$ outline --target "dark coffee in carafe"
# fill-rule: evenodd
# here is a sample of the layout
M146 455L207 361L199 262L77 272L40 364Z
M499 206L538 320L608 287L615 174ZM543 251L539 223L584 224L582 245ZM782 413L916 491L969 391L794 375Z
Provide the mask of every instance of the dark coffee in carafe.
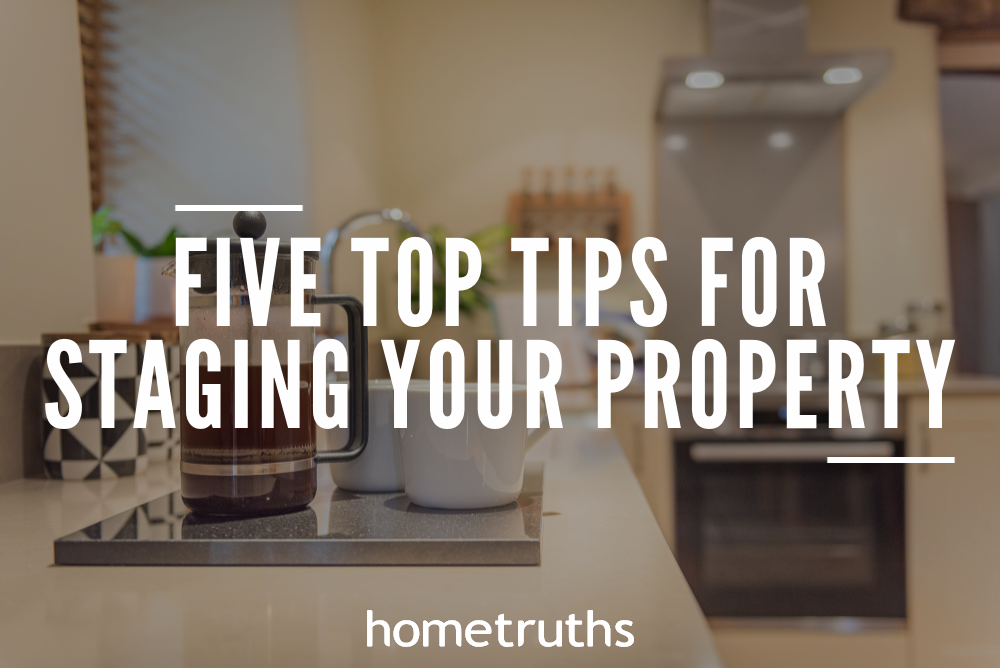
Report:
M289 510L307 505L315 495L316 471L313 461L315 454L315 425L312 414L312 364L301 364L299 374L301 380L299 390L299 427L289 427L274 386L270 388L274 410L274 428L263 428L260 423L262 404L262 371L260 366L249 366L248 371L248 428L235 428L235 368L224 365L218 372L208 372L204 366L199 369L199 412L206 415L208 400L201 388L205 385L219 385L221 397L221 424L219 428L196 429L188 422L186 412L182 411L180 427L187 473L182 474L185 503L194 511L213 514L264 514ZM187 366L181 365L181 405L186 406ZM282 365L282 371L287 383L287 365Z

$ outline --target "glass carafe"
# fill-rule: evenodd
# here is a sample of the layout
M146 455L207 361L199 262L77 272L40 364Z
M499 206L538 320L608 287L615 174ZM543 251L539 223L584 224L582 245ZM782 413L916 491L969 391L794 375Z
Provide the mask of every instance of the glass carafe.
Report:
M367 441L367 332L362 323L361 303L347 295L315 295L315 290L305 290L304 312L316 312L316 305L340 305L348 312L348 383L349 444L341 451L316 453L316 429L312 411L314 391L328 392L326 387L313 388L314 327L291 326L291 276L293 259L289 242L279 243L266 326L254 326L240 238L229 243L229 285L217 285L216 240L209 240L206 251L189 253L189 273L201 275L201 286L189 290L189 325L180 327L181 361L181 480L183 501L192 511L218 515L257 515L284 512L307 506L316 494L318 464L348 461L360 455ZM273 383L267 383L273 395L273 428L262 427L262 341L272 340L281 363L285 384L288 380L288 340L299 341L299 426L289 426ZM220 371L208 371L206 355L199 355L199 415L207 415L208 399L202 390L205 385L219 385L222 426L197 429L187 420L187 357L189 347L199 339L210 339L219 349L221 361ZM259 212L239 212L234 219L234 228L241 237L253 237L258 277L263 275L266 243L259 239L267 225ZM237 429L235 383L238 368L236 341L247 341L247 427ZM217 292L224 289L229 294L230 326L217 326ZM318 252L304 252L304 274L316 274Z

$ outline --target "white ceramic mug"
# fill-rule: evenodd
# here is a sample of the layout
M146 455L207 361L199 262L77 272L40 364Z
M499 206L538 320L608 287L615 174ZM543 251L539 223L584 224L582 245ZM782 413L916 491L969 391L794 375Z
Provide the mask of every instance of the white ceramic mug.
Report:
M512 414L507 426L499 429L489 429L479 420L477 384L466 384L465 410L462 422L454 429L443 429L433 423L430 412L430 381L411 381L407 397L407 427L394 429L397 441L401 446L406 494L413 503L430 508L465 509L497 507L513 502L522 490L525 455L549 429L548 421L544 418L541 426L529 434L527 426L526 385L513 385ZM493 384L491 402L494 412L498 404L499 384ZM445 395L450 395L450 384L444 384ZM450 398L445 398L446 411L450 406Z
M398 441L393 434L393 391L391 382L387 379L372 379L368 381L369 399L369 432L367 445L360 457L348 462L331 464L331 475L338 488L356 492L400 492L404 489L402 460ZM326 432L327 448L334 450L346 447L348 438L348 430L344 428L326 430L316 429ZM334 407L328 404L328 409L331 413ZM327 402L332 402L334 397L329 397Z

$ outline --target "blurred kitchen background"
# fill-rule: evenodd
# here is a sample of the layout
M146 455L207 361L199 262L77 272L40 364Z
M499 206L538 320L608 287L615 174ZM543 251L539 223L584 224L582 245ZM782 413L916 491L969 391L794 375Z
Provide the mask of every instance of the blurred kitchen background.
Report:
M541 191L543 169L555 170L554 187L561 191L565 167L576 168L576 188L584 189L584 170L613 168L618 185L632 197L630 240L659 233L656 174L663 144L656 120L662 94L664 61L706 56L711 48L709 4L695 0L635 2L290 2L133 2L103 6L100 126L90 161L100 160L101 184L90 198L78 175L87 158L75 49L56 30L76 31L74 16L50 8L44 17L5 21L26 26L8 41L9 61L31 64L8 74L25 92L11 126L32 127L42 111L52 124L40 138L23 131L6 140L25 155L7 163L9 188L38 168L50 176L17 193L42 224L13 225L15 238L26 243L58 237L61 254L45 260L65 273L49 272L37 288L48 300L13 295L29 309L7 335L9 340L34 341L38 331L74 327L95 317L90 256L79 252L88 230L69 222L97 201L110 205L124 226L151 245L174 226L193 236L229 230L229 215L174 214L175 203L265 202L305 204L305 213L270 215L270 234L320 236L356 212L399 206L424 228L438 223L455 236L507 221L509 195L522 189L525 166L535 170L535 188ZM805 2L804 48L815 55L871 48L887 53L893 64L882 82L848 109L843 120L843 233L844 326L847 333L872 336L916 299L950 304L936 36L933 25L900 20L897 2ZM338 289L360 293L356 258L341 248L336 259ZM60 169L75 176L75 198L51 196ZM616 291L623 303L638 290L627 275ZM26 32L42 19L54 23L32 40ZM390 320L392 299L379 310ZM4 272L21 273L8 261Z
M1000 504L997 383L987 377L1000 375L1000 102L1000 3L995 0L231 0L9 0L0 7L0 82L7 93L0 130L0 187L7 209L0 263L0 423L23 436L24 450L0 454L0 481L38 473L38 417L23 399L36 396L41 334L121 327L168 333L172 319L171 284L158 273L171 256L171 232L195 236L231 235L231 214L175 213L174 204L304 204L304 213L268 213L268 236L324 236L331 272L319 284L361 297L360 258L345 241L350 234L390 238L390 253L380 255L378 325L372 332L372 376L387 375L378 340L420 338L426 350L436 339L527 338L520 321L521 257L506 252L506 236L602 236L619 242L624 260L622 280L603 296L600 329L554 327L555 252L539 260L540 321L532 336L561 342L565 407L585 411L593 407L593 340L620 337L640 352L645 337L668 338L680 348L684 381L695 341L712 336L728 345L732 380L739 338L763 338L775 348L782 377L786 338L879 338L957 339L943 430L928 432L922 374L914 355L901 364L903 417L897 430L881 430L878 360L866 363L866 432L826 429L819 401L816 434L787 434L780 393L763 397L752 431L727 423L715 433L643 428L641 390L616 400L614 424L653 512L717 634L719 648L730 666L1000 666L1000 533L992 509ZM421 331L409 331L396 316L395 253L404 227L411 233L474 237L488 252L492 281L470 302L459 335L434 321ZM825 468L801 461L731 460L716 446L738 444L758 453L762 442L794 438L878 445L898 454L958 454L964 469ZM793 235L818 239L827 254L822 293L828 326L792 331L787 324L787 239ZM771 238L779 251L778 317L767 331L748 328L739 311L740 250L754 235ZM662 330L645 332L630 320L627 303L646 294L628 262L635 239L663 238L670 258L659 270L670 304ZM700 238L733 236L734 252L719 260L731 283L718 295L720 325L709 333L700 326ZM684 427L693 427L683 381L678 390ZM573 279L582 290L583 255L577 255ZM820 358L813 372L820 396L825 368Z

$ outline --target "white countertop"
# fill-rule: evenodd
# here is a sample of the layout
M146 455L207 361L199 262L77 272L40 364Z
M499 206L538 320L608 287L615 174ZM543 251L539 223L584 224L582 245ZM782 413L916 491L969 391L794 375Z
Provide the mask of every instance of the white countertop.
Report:
M553 432L528 456L545 461L541 567L54 567L52 540L179 488L177 470L160 463L139 478L82 482L19 480L0 487L0 666L212 666L399 666L630 665L705 667L720 665L708 627L610 430L565 429ZM508 619L544 619L550 641L555 621L574 613L584 619L589 608L606 621L632 620L633 647L569 648L564 627L563 648L541 648L529 630L525 647L499 648L494 632L487 648L384 647L377 628L375 648L366 647L366 610L393 624L400 620L495 620L501 612Z

